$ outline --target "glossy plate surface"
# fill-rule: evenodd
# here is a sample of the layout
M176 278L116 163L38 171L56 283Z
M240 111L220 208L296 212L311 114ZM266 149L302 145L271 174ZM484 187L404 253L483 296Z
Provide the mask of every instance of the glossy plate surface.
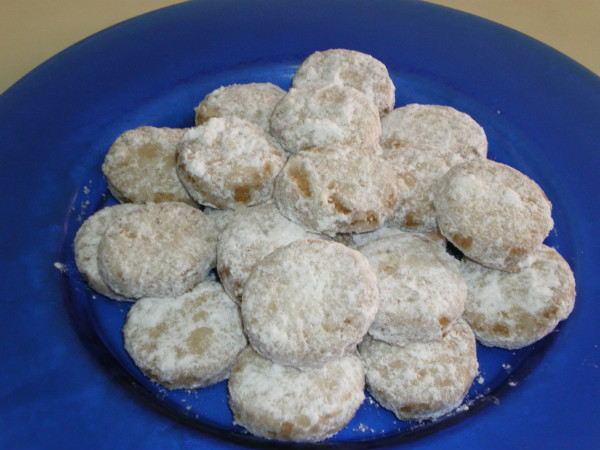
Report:
M397 88L396 106L412 102L447 104L470 114L486 129L490 158L518 168L539 183L553 203L554 229L546 242L556 247L574 269L578 293L574 312L556 331L535 345L515 352L477 347L482 375L475 381L463 408L434 422L404 423L368 399L342 433L316 447L331 448L367 448L386 446L405 448L589 448L600 445L600 372L599 246L596 228L600 221L597 181L600 170L600 80L584 68L542 44L499 25L435 5L413 1L236 2L219 0L184 3L127 21L84 40L35 69L0 97L1 253L0 287L2 294L0 334L4 369L0 374L0 448L237 448L244 445L264 448L271 445L231 425L225 382L199 391L165 391L141 375L122 348L120 331L129 304L110 301L88 289L74 266L72 240L81 222L98 208L114 203L99 170L107 148L122 131L142 125L180 127L193 125L193 108L210 90L232 83L271 81L287 89L296 66L313 51L341 47L367 52L386 64Z

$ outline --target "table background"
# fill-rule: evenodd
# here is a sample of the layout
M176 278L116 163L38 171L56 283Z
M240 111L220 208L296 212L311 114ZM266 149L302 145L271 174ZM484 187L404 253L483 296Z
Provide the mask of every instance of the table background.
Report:
M44 61L67 47L92 34L119 22L146 12L180 2L169 0L65 0L54 2L46 0L0 0L0 92L3 92L24 75ZM433 0L432 2L478 15L518 30L543 42L564 53L596 73L600 75L600 0Z

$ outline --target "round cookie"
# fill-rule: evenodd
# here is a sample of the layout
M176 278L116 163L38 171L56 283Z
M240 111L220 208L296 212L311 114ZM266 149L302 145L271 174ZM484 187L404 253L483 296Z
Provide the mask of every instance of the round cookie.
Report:
M183 187L176 173L176 147L184 133L185 129L161 128L143 126L123 133L114 141L104 159L102 170L111 192L115 198L121 202L135 202L140 203L170 201L182 201L193 205L194 202Z
M424 232L432 232L437 230L437 225L433 203L434 191L437 181L453 166L466 161L463 157L450 151L442 150L428 150L415 147L406 146L386 149L382 157L387 161L394 170L401 194L392 219L388 225L409 231Z
M245 209L234 216L221 234L217 248L217 269L224 288L234 301L241 304L243 286L255 264L276 249L285 246L298 239L316 238L317 236L308 232L282 215L272 202Z
M527 176L513 168L490 160L474 160L452 167L439 181L435 189L434 204L438 226L443 235L468 257L488 267L510 271L518 271L525 258L540 246L552 228L551 205L541 188Z
M271 134L275 136L286 151L293 153L316 148L324 148L333 146L352 147L369 154L381 154L379 142L381 127L379 114L373 102L357 89L336 84L322 86L312 85L300 88L291 88L288 92L276 105L270 119Z
M144 298L137 301L128 312L122 332L124 341L124 347L135 363L149 378L170 389L192 389L205 387L223 380L227 378L237 356L247 345L243 330L239 309L229 298L219 283L207 281L198 284L194 289L180 296L171 298Z
M292 81L292 87L299 88L310 85L340 83L354 88L362 92L374 102L380 114L389 113L393 109L395 101L395 87L384 64L370 55L353 50L341 49L331 49L321 52L315 52L305 59L296 71Z
M114 300L124 300L129 301L134 300L123 297L112 290L104 281L100 273L98 266L98 247L104 233L110 224L118 220L127 213L134 211L142 206L139 204L120 204L114 206L106 207L96 212L91 216L87 218L77 232L74 241L74 249L75 261L78 269L82 276L93 290Z
M509 349L518 349L531 344L541 339L552 331L560 321L566 319L573 309L575 298L575 282L573 274L568 264L554 248L543 245L528 258L522 270L516 274L488 268L466 259L463 260L462 269L468 288L468 296L465 308L464 317L472 327L478 340L484 345Z
M313 442L324 440L340 431L352 418L364 399L364 374L361 361L356 355L351 354L329 362L320 367L301 370L296 368L281 366L257 354L252 348L250 346L240 354L233 368L228 382L229 404L234 415L234 423L243 426L253 434L271 439L290 441Z
M451 152L468 160L475 158L485 158L487 154L487 139L483 128L467 114L448 106L436 105L410 104L396 109L381 118L382 133L381 138L381 144L384 154L387 149L399 147L415 147L432 150L439 149Z
M230 209L243 205L253 205L265 202L270 199L275 178L287 160L283 151L272 138L255 124L236 117L230 118L212 118L203 124L187 131L178 145L177 156L177 172L183 184L191 195L198 203L220 209Z
M380 297L380 307L368 333L375 338L395 345L402 346L415 342L439 341L454 322L462 314L467 295L467 287L460 270L459 262L447 253L444 248L416 234L404 233L372 241L358 250L366 256L377 278Z
M374 319L379 303L377 281L365 257L358 252L338 243L321 240L297 240L287 246L277 249L255 265L243 288L242 313L245 329L249 342L259 354L280 364L301 367L314 367L341 356L350 351L359 343Z
M162 203L147 203L140 208L123 216L120 220L110 225L101 240L98 249L98 262L100 273L108 286L122 296L133 298L177 296L192 288L205 278L210 268L216 264L216 254L217 236L212 221L199 210L180 202L164 202Z
M358 348L365 368L367 389L375 399L385 408L390 410L401 420L423 420L437 418L453 410L461 404L478 372L475 337L468 324L462 319L458 319L441 341L424 343L414 343L401 348L367 336Z
M356 153L351 150L343 151L338 150L302 152L291 157L277 177L274 192L274 200L283 215L311 230L330 235L338 233L363 232L374 230L381 227L392 215L399 198L399 192L395 176L389 164L377 156Z
M236 117L247 120L256 124L266 132L269 132L269 118L277 102L282 98L286 91L271 83L250 83L246 84L235 84L221 87L209 93L199 104L195 109L195 119L196 125L200 125L213 117Z

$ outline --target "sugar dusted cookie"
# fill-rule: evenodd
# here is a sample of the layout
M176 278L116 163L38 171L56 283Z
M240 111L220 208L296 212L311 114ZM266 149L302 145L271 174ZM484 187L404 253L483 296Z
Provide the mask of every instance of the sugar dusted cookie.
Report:
M530 178L513 168L490 160L473 160L453 167L441 178L435 189L434 205L439 229L449 240L469 258L489 267L509 271L518 271L525 258L539 247L552 228L551 205L541 188Z
M245 330L250 343L259 354L280 364L301 367L315 367L352 351L367 331L375 316L379 303L379 297L376 278L365 257L358 252L338 243L322 240L298 240L271 253L255 265L244 286L242 302L242 314Z
M395 101L395 87L384 64L378 60L367 54L352 50L342 49L331 49L321 52L315 52L305 59L296 72L292 81L292 86L296 88L317 84L329 84L338 83L352 87L362 92L373 101L381 114L388 113L393 109Z
M374 398L385 408L390 410L401 420L423 420L437 418L453 410L461 404L478 372L475 337L468 324L462 319L458 319L441 341L424 343L415 343L402 347L391 345L368 336L360 345L359 349L365 369L367 388Z
M135 303L128 312L123 330L124 347L135 363L148 377L170 389L192 389L205 387L223 380L227 377L237 356L247 345L243 330L239 309L229 298L219 283L206 281L197 285L193 290L174 298L144 298Z
M110 148L102 165L102 169L110 190L114 197L121 202L139 202L182 201L191 204L195 204L182 185L176 173L176 147L184 133L185 129L161 128L144 126L135 129L126 131L117 138Z
M487 139L483 128L467 114L448 106L436 105L409 104L395 109L381 119L382 132L381 139L381 144L384 154L386 149L409 146L432 150L438 150L449 151L467 160L478 158L485 158L487 154Z
M241 303L243 286L254 265L270 253L278 248L285 246L298 239L315 238L319 236L308 232L298 225L283 216L273 203L247 208L234 216L224 230L220 237L217 249L217 267L220 279L225 289L234 301Z
M75 237L74 246L75 261L79 271L90 287L97 292L115 300L130 300L114 292L104 281L100 273L98 266L98 247L104 233L110 224L120 219L123 215L136 210L142 206L139 204L122 204L103 208L95 213L86 220L79 229Z
M248 347L241 354L235 364L228 383L229 397L229 404L234 415L234 423L243 426L253 434L271 439L290 441L313 442L324 440L341 430L352 418L364 399L364 374L360 359L353 354L332 360L320 367L301 370L296 368L281 366L257 354L252 348Z
M237 117L255 123L265 131L269 131L269 118L277 102L285 95L285 91L272 83L250 83L246 84L235 84L221 87L209 93L195 109L195 121L197 126L214 117Z
M330 235L338 233L365 232L379 228L392 217L394 209L399 198L399 192L395 176L389 164L377 156L363 154L354 152L350 149L343 151L339 150L302 152L290 158L277 178L274 193L274 200L283 215L311 230Z
M100 274L108 286L120 295L131 298L152 297L170 297L182 294L206 278L209 269L215 265L216 256L217 234L211 221L200 210L180 202L164 202L162 203L147 203L140 208L125 215L108 227L101 240L98 249L98 262Z
M403 233L373 241L359 248L360 252L366 256L377 278L380 297L380 307L368 333L375 338L389 343L401 346L417 342L440 341L444 335L456 320L462 315L467 295L467 287L460 270L459 261L449 255L444 248L416 234L410 233Z
M291 88L285 96L277 103L270 119L270 131L279 141L286 151L293 153L305 150L335 146L352 147L368 154L381 154L379 139L381 133L381 126L378 112L373 102L357 89L336 84L322 86L312 85L299 88Z
M383 157L391 166L395 174L401 194L400 199L394 211L394 216L388 225L409 231L422 232L433 232L437 230L437 226L433 202L435 186L440 178L453 166L466 161L463 157L453 152L441 149L432 150L408 146L389 148L383 153Z
M229 209L244 205L254 205L268 201L271 197L274 179L285 163L286 159L283 151L273 139L257 125L236 117L226 118L212 118L199 126L188 130L178 144L177 171L182 182L190 194L198 203L220 209Z
M529 257L520 272L511 273L488 268L467 259L463 259L462 270L469 289L464 316L473 329L478 340L485 345L513 349L524 347L539 340L551 332L561 320L567 319L574 306L575 296L575 282L573 274L568 264L554 248L543 245Z

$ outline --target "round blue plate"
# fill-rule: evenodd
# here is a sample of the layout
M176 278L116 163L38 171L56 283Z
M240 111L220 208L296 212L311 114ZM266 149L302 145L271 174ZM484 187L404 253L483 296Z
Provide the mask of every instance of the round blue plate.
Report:
M460 409L433 422L402 422L368 398L346 429L317 448L368 448L389 446L404 448L520 449L598 448L600 444L600 319L598 270L600 206L597 182L600 171L600 79L568 58L542 44L497 24L438 6L416 1L206 1L183 3L127 21L95 35L57 55L22 79L0 97L0 212L1 301L0 448L189 449L281 446L252 436L232 424L224 382L203 390L169 392L145 378L123 351L120 330L129 305L109 300L89 290L74 267L72 243L75 231L91 213L112 202L99 168L110 144L122 131L142 125L181 127L193 125L193 108L210 90L232 83L271 81L287 89L297 64L313 51L339 47L367 52L386 64L397 88L396 106L412 102L446 104L472 115L488 134L490 158L516 167L539 183L554 205L555 228L546 242L556 247L574 269L578 292L574 313L547 338L518 352L478 347L481 372Z

